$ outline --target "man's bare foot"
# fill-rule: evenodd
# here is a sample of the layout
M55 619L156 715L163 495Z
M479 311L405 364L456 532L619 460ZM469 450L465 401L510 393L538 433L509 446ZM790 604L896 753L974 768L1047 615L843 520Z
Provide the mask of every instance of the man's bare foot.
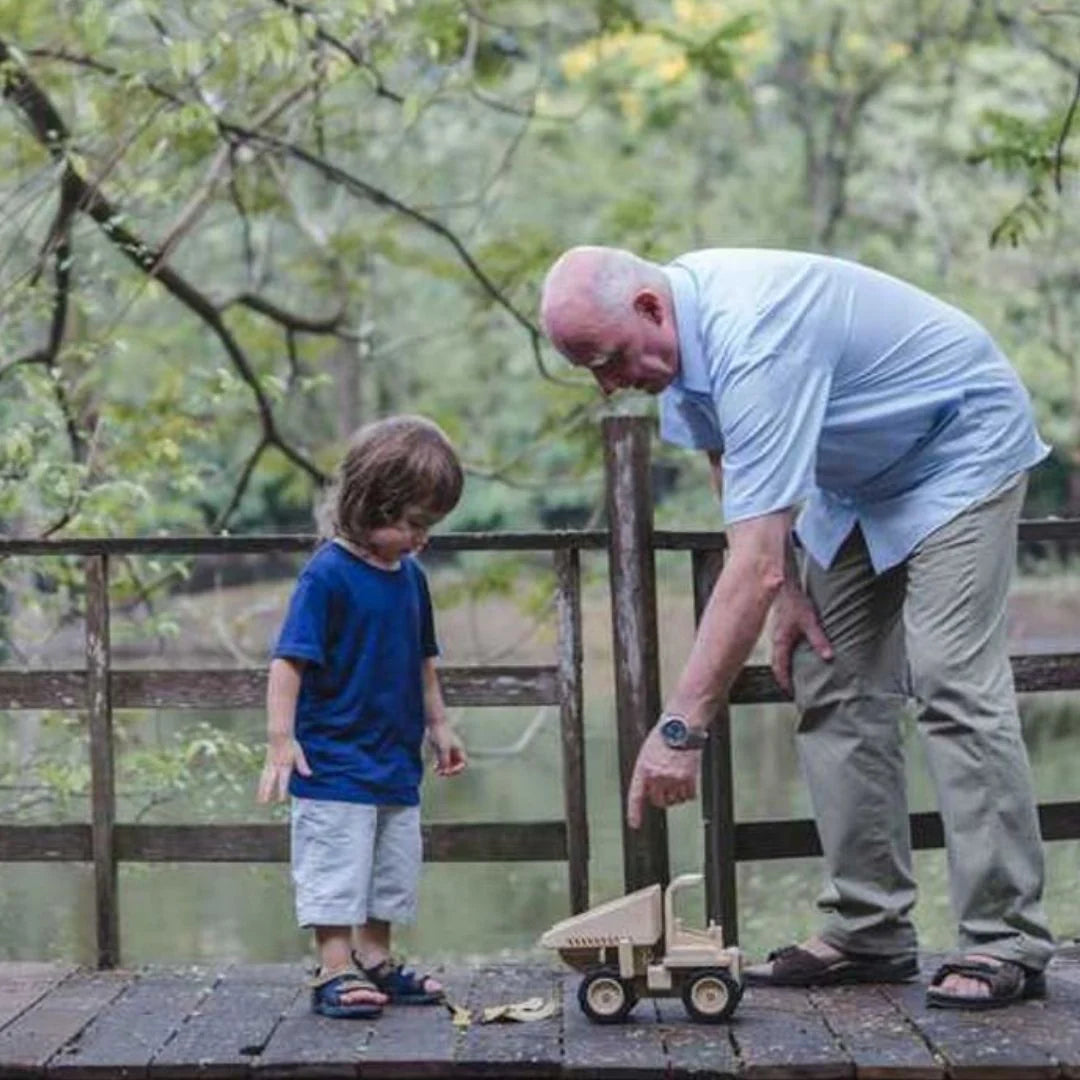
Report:
M990 988L986 981L953 973L947 975L938 988L943 994L960 997L982 998L990 996ZM984 963L998 969L1002 963L1001 959L983 954L972 953L962 956L965 961Z

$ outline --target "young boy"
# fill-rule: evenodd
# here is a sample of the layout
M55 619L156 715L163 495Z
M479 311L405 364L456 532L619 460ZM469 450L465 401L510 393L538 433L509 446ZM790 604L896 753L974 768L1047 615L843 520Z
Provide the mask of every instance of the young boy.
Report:
M375 1017L386 1001L424 1005L442 1000L442 988L434 979L413 973L390 957L390 923L414 921L421 856L419 793L424 735L435 753L437 774L452 777L467 767L463 747L449 728L434 661L437 651L431 603L424 573L412 556L425 546L429 529L457 504L463 485L462 468L446 435L434 424L420 417L400 416L369 424L355 434L321 515L321 531L329 538L306 564L297 583L270 664L267 702L269 746L257 793L259 803L292 795L291 860L299 924L313 929L320 963L313 985L312 1006L316 1013L336 1017Z

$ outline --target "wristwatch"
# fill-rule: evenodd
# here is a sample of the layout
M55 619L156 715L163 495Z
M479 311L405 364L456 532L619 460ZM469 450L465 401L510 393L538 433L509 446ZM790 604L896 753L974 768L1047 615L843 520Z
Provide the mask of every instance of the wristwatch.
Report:
M703 748L707 744L708 734L707 730L698 730L690 727L685 717L678 714L666 713L661 716L659 723L659 733L666 746L674 750L694 750Z

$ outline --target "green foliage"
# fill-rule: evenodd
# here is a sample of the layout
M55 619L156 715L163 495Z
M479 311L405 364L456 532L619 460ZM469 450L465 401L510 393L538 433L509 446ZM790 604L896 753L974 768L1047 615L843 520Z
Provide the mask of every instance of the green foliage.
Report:
M990 234L991 247L1003 241L1014 247L1021 243L1030 232L1043 229L1051 212L1049 188L1059 186L1062 173L1075 171L1077 159L1066 151L1065 145L1071 124L1071 110L1065 110L1037 121L994 110L987 110L982 117L984 129L980 134L980 146L968 156L972 164L987 163L1000 172L1024 180L1027 189L1025 195L1003 215Z
M0 111L0 189L5 197L0 292L0 527L23 534L201 530L223 521L233 531L302 525L350 430L372 416L403 409L429 412L450 430L474 472L455 523L504 528L587 519L600 503L600 459L593 412L566 420L591 391L542 379L532 342L539 283L550 260L571 242L612 242L661 260L689 247L720 243L822 247L873 262L972 307L1049 387L1043 412L1063 434L1072 413L1071 374L1047 363L1048 311L1026 307L1022 327L996 298L1031 277L1037 242L1070 247L1069 191L1055 187L1076 168L1064 130L1069 92L1051 46L1066 47L1050 13L1004 11L1024 32L955 5L784 0L765 7L750 0L663 0L371 2L327 0L302 15L263 0L187 5L58 1L39 6L0 0L0 38L12 51L7 71L34 79L70 130L72 159L149 253L170 242L163 266L181 276L187 291L132 264L83 211L72 219L68 313L61 346L49 362L9 365L46 348L57 295L54 237L62 172L13 98ZM1055 317L1065 353L1077 302L1057 291ZM229 300L255 294L282 317ZM986 258L986 236L1016 261ZM545 349L544 364L568 383L567 370ZM332 328L305 326L337 314Z
M138 821L152 815L167 815L173 803L182 805L185 818L220 815L224 808L251 797L264 749L207 720L194 721L158 740L142 714L118 713L116 785L120 818ZM70 714L50 713L38 715L39 735L35 753L19 762L11 752L4 753L0 767L0 818L60 820L74 816L90 797L90 775L85 722Z

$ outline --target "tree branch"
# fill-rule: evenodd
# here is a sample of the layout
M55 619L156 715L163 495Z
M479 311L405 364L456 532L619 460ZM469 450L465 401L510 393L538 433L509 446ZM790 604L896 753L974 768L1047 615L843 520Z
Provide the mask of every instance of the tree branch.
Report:
M219 532L224 529L228 521L237 508L247 488L256 465L261 456L271 443L265 436L258 444L246 462L229 502L219 514L212 527L212 531Z
M514 320L529 333L538 370L544 379L563 385L573 385L551 375L544 365L540 347L542 336L539 330L512 302L485 273L455 233L439 221L419 211L372 184L294 143L269 133L255 130L233 122L221 120L222 128L249 141L264 143L314 168L352 193L360 195L378 206L393 210L443 238L453 249L486 294L509 313Z
M64 164L64 180L79 209L97 222L106 236L122 254L145 274L157 280L177 299L196 315L212 330L254 396L266 443L277 446L285 456L321 484L329 479L317 466L285 440L278 429L271 405L245 352L230 332L213 302L178 273L162 263L161 254L124 226L120 212L96 187L92 187L76 170L67 154L68 129L49 98L14 59L5 41L0 38L0 65L4 65L3 96L16 104L28 121L35 135L53 157Z
M547 381L560 385L575 385L553 375L547 370L542 353L542 336L538 328L525 316L516 307L486 275L456 235L440 222L411 207L369 183L296 144L266 132L262 132L219 116L216 120L221 131L252 142L261 142L309 165L355 194L360 194L375 204L395 211L440 236L452 246L465 266L487 294L510 314L528 333L535 364L539 374ZM130 77L114 67L91 58L54 50L33 50L27 55L44 56L85 66L114 77ZM178 105L188 104L184 99L155 84L144 83L148 89ZM303 6L286 0L271 0L279 5L303 12ZM0 40L0 61L8 55L6 47Z
M290 0L272 0L277 6L289 11L298 16L306 16L311 18L315 27L315 35L318 40L333 48L345 56L357 67L367 72L374 81L373 89L377 95L401 104L405 101L404 96L391 90L386 86L374 65L359 52L337 37L325 30L319 21L317 12L313 7Z
M234 305L240 305L260 313L290 331L314 334L334 334L344 321L344 313L340 311L328 317L316 318L298 315L287 311L259 294L244 292L224 302L219 309L223 311Z
M1062 178L1064 158L1064 147L1070 132L1080 100L1080 72L1078 70L1071 100L1064 119L1061 131L1057 140L1054 153L1054 166L1053 170L1055 190L1060 196L1063 192L1063 182Z

